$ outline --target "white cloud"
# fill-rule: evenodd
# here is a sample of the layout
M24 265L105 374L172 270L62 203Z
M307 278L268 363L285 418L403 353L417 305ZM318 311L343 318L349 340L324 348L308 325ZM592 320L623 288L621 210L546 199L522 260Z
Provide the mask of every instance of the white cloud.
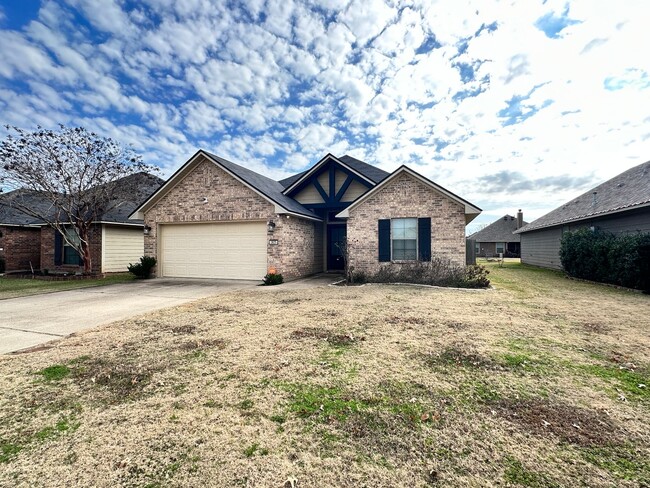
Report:
M650 59L638 49L646 34L650 5L640 0L611 4L580 0L552 0L542 3L473 0L460 4L453 0L397 2L339 0L310 2L248 0L243 5L202 0L147 0L135 5L117 0L98 3L92 0L45 0L36 19L17 30L0 29L3 53L0 65L0 122L26 126L80 123L137 146L148 160L171 170L201 146L277 178L303 169L327 152L348 153L392 171L400 164L412 164L417 170L486 209L486 219L522 208L530 220L583 190L649 158L650 150ZM535 188L522 184L504 193L485 190L485 177L514 172L542 185ZM556 37L549 36L535 24L548 14L571 19ZM558 175L567 183L564 189L544 187ZM83 16L91 28L75 24L75 15Z

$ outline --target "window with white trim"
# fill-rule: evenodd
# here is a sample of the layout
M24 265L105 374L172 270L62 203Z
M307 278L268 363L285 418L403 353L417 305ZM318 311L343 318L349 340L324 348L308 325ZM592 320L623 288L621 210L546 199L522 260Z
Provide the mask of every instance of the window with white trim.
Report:
M416 260L418 255L417 250L418 222L418 218L404 218L400 219L391 219L391 236L392 260L398 261L403 260Z
M500 242L502 243L497 242L496 245L496 252L497 254L501 253L505 253L505 243Z

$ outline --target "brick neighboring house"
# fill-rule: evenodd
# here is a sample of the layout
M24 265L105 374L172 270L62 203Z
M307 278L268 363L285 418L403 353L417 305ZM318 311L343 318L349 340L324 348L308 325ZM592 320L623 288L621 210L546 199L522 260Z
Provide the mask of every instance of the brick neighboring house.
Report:
M492 223L483 229L472 234L466 239L475 241L475 251L477 257L495 257L502 253L504 257L509 257L516 258L520 257L520 236L513 232L527 224L523 219L523 214L520 208L516 216L506 215Z
M465 226L480 213L480 209L405 166L390 174L378 168L348 156L337 157L328 154L308 170L280 181L276 181L200 149L167 182L132 214L132 218L145 220L145 254L157 257L156 276L241 279L259 280L271 269L282 274L288 280L324 271L338 271L344 268L342 244L350 240L350 262L358 271L373 271L384 265L430 259L432 255L442 256L459 265L465 264Z
M0 258L5 261L5 272L45 269L52 271L76 272L81 270L82 263L79 254L71 247L66 244L61 234L40 220L18 210L13 202L20 200L22 204L38 209L46 214L51 208L51 204L38 192L19 189L0 195ZM128 218L138 204L156 190L164 182L160 178L146 173L139 173L124 178L124 191L115 207L102 216L100 220L94 223L90 231L92 264L92 271L98 273L125 272L128 264L137 261L144 253L143 222Z
M650 160L632 168L597 186L516 231L521 237L521 261L526 264L555 269L562 269L559 254L562 236L566 232L571 232L585 227L620 234L650 233Z

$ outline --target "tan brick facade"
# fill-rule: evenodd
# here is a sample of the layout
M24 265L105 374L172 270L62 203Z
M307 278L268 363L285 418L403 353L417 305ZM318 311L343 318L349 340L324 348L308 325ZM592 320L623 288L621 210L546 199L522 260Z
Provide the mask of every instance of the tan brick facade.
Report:
M157 257L157 241L158 225L168 223L190 223L240 221L274 221L276 225L273 234L268 234L267 245L268 267L273 267L288 280L322 271L322 263L316 259L319 255L315 245L317 235L323 224L292 216L276 215L274 205L209 160L203 158L196 166L145 213L145 225L151 228L149 234L145 236L145 255ZM278 245L269 244L270 239L278 240Z
M401 174L369 198L350 210L347 225L347 235L350 246L350 263L356 270L371 273L376 272L380 266L378 259L378 221L382 219L405 218L431 218L431 248L432 256L439 256L447 259L460 266L465 265L465 215L463 205L438 192L409 174Z
M5 226L0 226L0 256L5 262L5 271L30 270L30 262L34 269L40 269L40 229L36 228Z

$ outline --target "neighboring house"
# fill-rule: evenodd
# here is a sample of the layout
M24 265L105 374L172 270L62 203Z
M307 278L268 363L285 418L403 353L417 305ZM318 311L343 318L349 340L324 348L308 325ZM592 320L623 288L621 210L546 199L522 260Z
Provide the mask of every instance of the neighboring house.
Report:
M51 210L51 205L40 193L21 189L0 195L0 258L4 259L6 272L42 269L74 272L79 271L81 263L80 256L71 246L67 245L61 234L42 221L26 214L17 209L14 202L19 199L21 203L46 213ZM129 263L137 261L144 253L143 222L128 218L138 204L155 191L163 182L160 178L146 173L140 173L125 177L122 185L124 189L116 205L95 222L90 232L93 272L103 273L116 272L125 272Z
M559 254L561 240L563 233L587 227L617 234L644 233L650 232L650 162L646 162L622 173L574 199L516 231L521 237L521 257L523 263L550 268L561 269Z
M320 272L343 270L345 242L349 242L349 262L358 271L374 271L382 264L428 260L436 254L462 266L465 261L464 227L480 213L480 209L405 166L389 173L349 156L338 157L328 154L309 170L280 181L276 181L200 149L166 183L134 212L132 218L145 220L145 254L157 257L156 276L243 279L259 280L269 271L280 273L288 280Z
M483 229L469 236L467 240L474 240L476 257L493 257L501 254L505 257L520 257L520 236L512 233L528 223L523 221L523 214L520 208L516 217L507 215L497 220Z

